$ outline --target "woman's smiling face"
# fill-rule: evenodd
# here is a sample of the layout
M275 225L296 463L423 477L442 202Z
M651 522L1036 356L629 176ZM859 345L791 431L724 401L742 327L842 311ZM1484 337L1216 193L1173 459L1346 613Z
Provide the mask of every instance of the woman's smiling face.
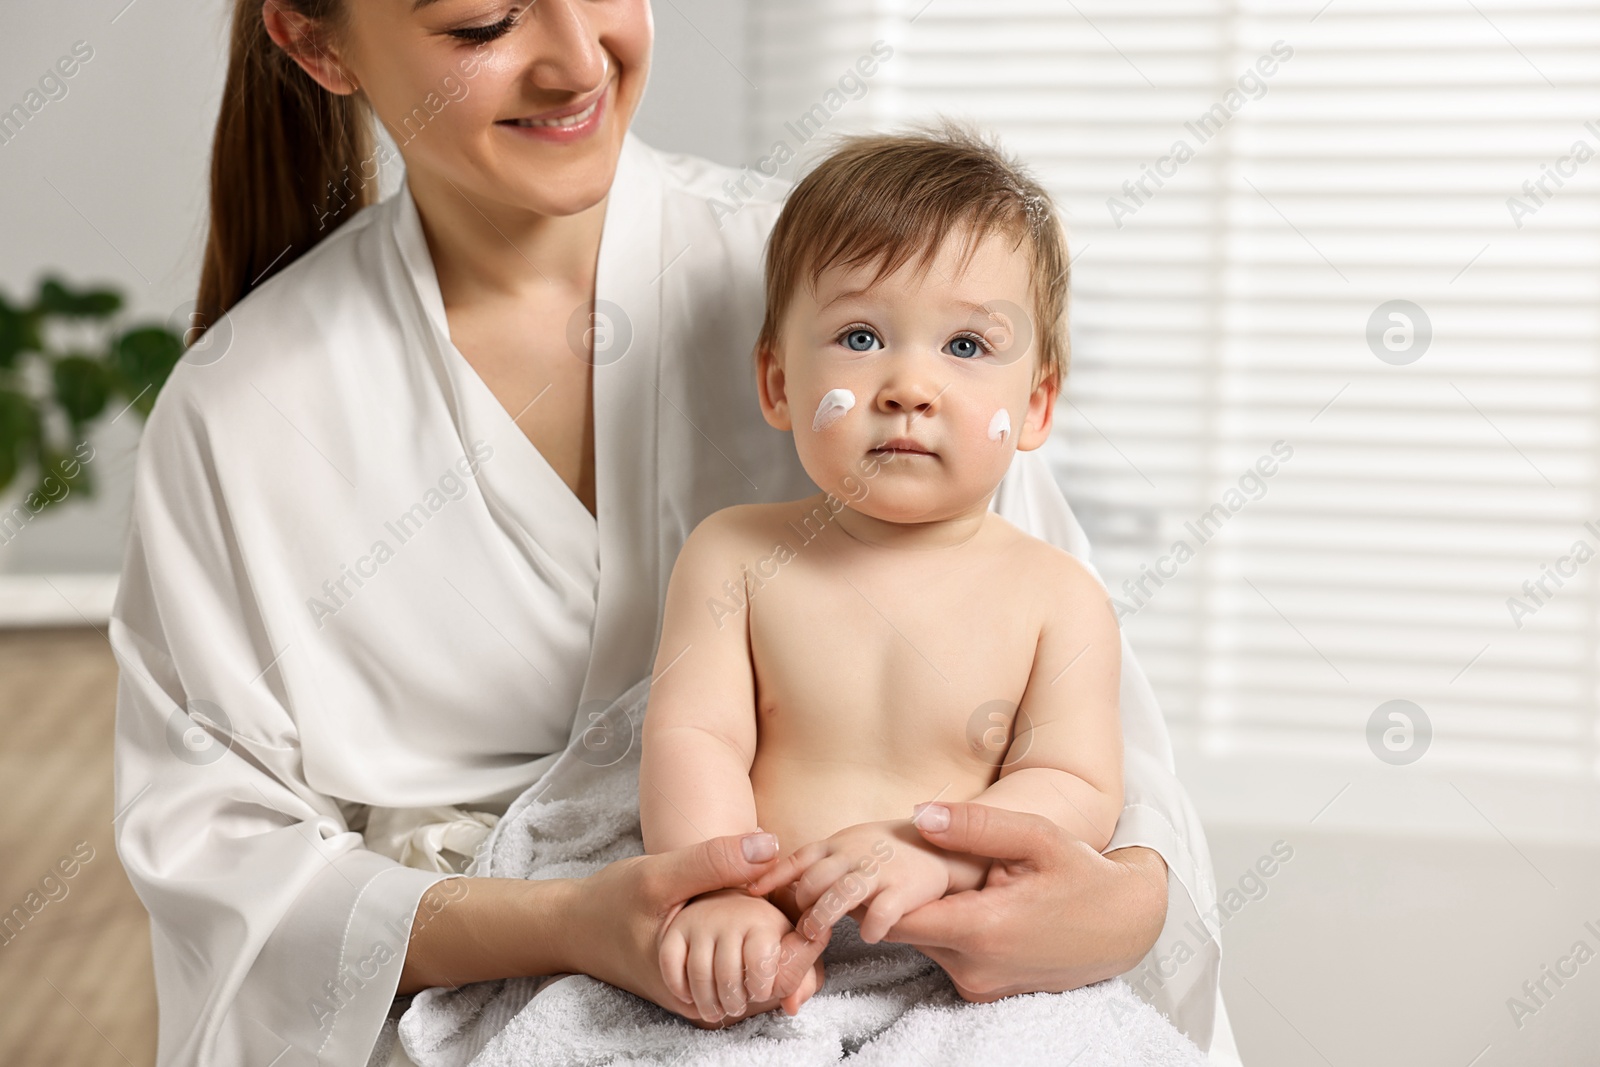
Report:
M330 39L340 65L365 96L401 150L411 179L452 185L475 202L557 216L574 214L600 203L609 190L625 134L641 98L649 68L653 27L648 0L536 0L530 3L501 0L346 0L344 18Z

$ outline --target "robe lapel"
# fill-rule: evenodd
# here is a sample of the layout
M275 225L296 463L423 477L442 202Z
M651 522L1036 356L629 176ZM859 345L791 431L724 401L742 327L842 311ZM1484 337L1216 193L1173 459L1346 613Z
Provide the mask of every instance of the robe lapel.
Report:
M662 249L662 180L652 153L629 134L608 199L597 269L596 294L597 336L594 373L595 452L600 571L593 650L583 694L584 701L612 701L650 672L656 637L660 562L658 548L658 503L662 480L658 446ZM579 714L574 730L586 728L586 715Z
M494 453L478 470L477 482L496 519L522 557L531 562L544 580L576 600L591 600L599 577L599 553L596 521L516 423L450 339L444 305L415 204L403 187L396 237L420 301L425 322L419 324L433 373L450 407L465 455L472 456L480 442L488 442Z
M432 368L452 410L467 454L477 440L490 441L496 454L479 471L478 481L509 538L547 579L574 594L593 596L595 609L591 655L581 701L611 702L650 672L656 638L660 574L658 505L661 476L658 448L662 249L662 180L650 151L628 135L608 200L597 267L594 396L597 516L592 516L518 427L451 342L438 284L414 203L405 189L396 238L421 300ZM587 716L576 715L573 732L589 727Z

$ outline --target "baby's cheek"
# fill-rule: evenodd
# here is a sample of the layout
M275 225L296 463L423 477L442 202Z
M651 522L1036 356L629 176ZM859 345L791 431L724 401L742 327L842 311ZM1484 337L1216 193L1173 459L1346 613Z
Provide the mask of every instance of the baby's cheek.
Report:
M846 388L833 388L823 395L817 406L812 422L812 432L822 432L839 422L857 403L854 392Z
M964 472L962 479L975 490L992 488L1003 478L1015 452L1015 433L1010 410L1004 405L975 406L963 414L960 431L961 449L960 461Z
M870 446L860 440L859 431L849 415L823 431L807 433L797 429L795 444L802 466L817 485L842 500L858 501L864 494L861 484L867 475L860 468L860 458Z

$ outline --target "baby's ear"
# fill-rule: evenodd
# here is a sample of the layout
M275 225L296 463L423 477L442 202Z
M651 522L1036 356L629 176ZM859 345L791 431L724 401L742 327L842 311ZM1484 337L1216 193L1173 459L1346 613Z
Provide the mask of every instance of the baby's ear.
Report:
M1037 384L1030 395L1023 427L1017 438L1017 450L1030 451L1039 448L1048 440L1053 424L1053 416L1060 385L1059 375L1051 374Z
M790 431L792 427L786 391L786 378L781 358L770 342L758 342L756 354L759 399L763 416L770 426L782 431Z

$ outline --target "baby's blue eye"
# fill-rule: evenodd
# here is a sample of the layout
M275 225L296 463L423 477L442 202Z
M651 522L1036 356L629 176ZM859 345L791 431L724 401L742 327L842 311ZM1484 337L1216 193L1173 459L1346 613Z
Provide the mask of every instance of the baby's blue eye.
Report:
M849 331L844 335L844 344L853 351L870 351L880 346L879 339L871 330L857 328Z
M963 335L953 338L946 346L945 351L959 358L969 359L983 354L984 349L976 339L970 336Z

